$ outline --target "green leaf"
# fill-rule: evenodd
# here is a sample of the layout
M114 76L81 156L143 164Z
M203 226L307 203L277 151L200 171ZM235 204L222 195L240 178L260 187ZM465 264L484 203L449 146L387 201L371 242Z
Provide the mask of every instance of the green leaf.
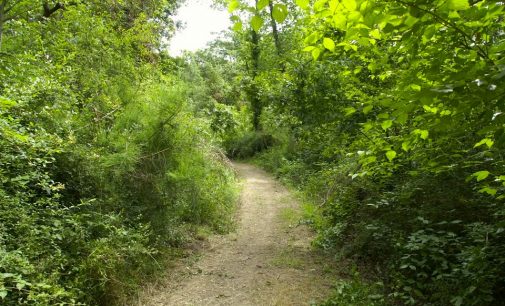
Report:
M429 131L425 130L416 129L415 131L414 129L414 134L420 135L420 137L424 140L426 140L427 139L429 135Z
M272 17L279 23L281 23L287 18L288 14L288 10L286 5L282 4L275 4L273 8Z
M418 92L421 91L421 86L416 84L411 84L410 87L411 89Z
M302 9L306 9L309 6L310 2L309 0L297 0L295 1L298 6Z
M16 288L19 290L23 289L26 285L26 283L24 282L20 282L16 283Z
M367 122L363 124L363 128L364 132L366 132L372 129L373 128L373 124L369 122Z
M312 33L304 39L304 43L308 45L312 45L316 43L321 36L322 35L318 32L316 31Z
M348 107L344 109L345 113L345 116L349 116L355 113L356 111L357 110L353 107Z
M375 29L369 32L370 36L371 37L375 39L381 39L381 35L378 29Z
M342 0L342 3L346 9L347 8L350 11L355 11L357 7L357 4L355 0Z
M402 145L402 149L406 152L407 152L411 149L410 144L410 142L403 142Z
M491 148L493 146L494 142L493 140L488 138L485 138L481 140L481 141L474 145L474 148L481 146L485 144L486 144L488 148Z
M323 46L330 51L332 51L332 53L335 49L335 43L332 39L328 38L325 37L323 40Z
M8 292L5 288L0 288L0 297L2 300L7 296Z
M366 105L363 109L363 113L366 114L367 114L373 109L373 105L368 105L367 107Z
M457 296L452 299L451 298L451 303L455 306L461 306L463 303L463 297L459 296Z
M314 60L317 60L319 58L321 51L320 49L316 47L317 48L313 49L311 53Z
M382 128L385 132L388 129L392 126L393 122L392 120L386 120L382 122L381 125Z
M314 11L318 12L324 10L325 8L325 6L328 1L329 0L318 0L314 2L313 7Z
M359 11L352 11L347 15L347 19L356 23L355 27L353 28L357 29L361 29L361 28L365 29L369 29L369 27L362 23L359 23L360 20L361 22L362 17L363 17Z
M263 25L264 24L264 20L260 16L256 15L252 17L251 21L251 25L253 29L255 32L259 32L259 31Z
M259 0L257 4L257 8L258 10L262 10L264 8L269 4L270 0Z
M0 109L8 109L16 105L16 102L13 101L6 98L0 96Z
M424 110L427 112L434 113L432 114L437 114L439 109L436 107L431 107L427 105L423 105Z
M24 135L12 130L8 129L4 129L3 132L5 135L21 142L28 142L29 138L28 136Z
M395 115L397 116L395 121L401 124L405 124L407 122L408 118L408 114L403 112L399 112Z
M386 156L390 162L391 161L397 156L397 155L396 151L392 150L390 150L386 152Z
M465 10L470 8L470 6L468 0L449 0L448 3L448 5L449 9L454 10Z
M240 21L236 22L235 22L232 28L232 29L234 32L238 32L242 31L243 27L243 23Z
M488 187L485 187L479 190L480 193L486 193L493 196L496 195L497 191L496 189Z
M240 4L238 0L234 0L230 1L230 2L228 6L228 12L231 13L236 10L239 6Z
M317 47L313 46L309 46L305 47L302 51L306 52L310 52L312 51Z
M360 163L363 165L368 165L368 164L376 162L377 158L376 156L370 156L366 157L360 160Z
M477 182L478 181L481 181L485 179L489 176L490 172L488 171L479 171L477 172L476 172L471 176L476 177Z
M344 31L347 29L347 20L346 16L340 13L336 13L338 14L334 15L332 21L333 21L333 25L338 29Z

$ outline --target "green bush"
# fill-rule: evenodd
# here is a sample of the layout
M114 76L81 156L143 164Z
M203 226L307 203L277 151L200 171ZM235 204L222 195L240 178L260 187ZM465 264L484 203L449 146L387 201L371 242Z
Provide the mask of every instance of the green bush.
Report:
M333 295L324 302L319 305L324 306L345 306L349 305L358 306L375 306L388 305L384 297L383 290L384 292L384 286L382 282L370 283L363 282L357 272L354 272L354 274L350 280L340 280L336 283Z
M271 135L267 133L261 132L248 132L243 135L238 135L238 137L230 139L224 144L227 151L227 155L231 158L235 158L242 159L252 157L256 154L264 151L271 147L276 143L276 139Z
M230 229L231 215L235 200L234 176L223 153L214 145L210 128L205 121L194 117L185 101L185 85L181 83L170 86L149 86L118 114L107 132L99 132L94 143L82 143L71 135L69 142L63 142L61 137L40 127L24 126L31 115L13 102L4 98L0 114L1 185L0 214L0 295L5 305L31 304L48 305L63 303L110 304L133 292L139 279L157 264L156 259L165 248L180 245L188 236L186 224L204 225L223 233Z

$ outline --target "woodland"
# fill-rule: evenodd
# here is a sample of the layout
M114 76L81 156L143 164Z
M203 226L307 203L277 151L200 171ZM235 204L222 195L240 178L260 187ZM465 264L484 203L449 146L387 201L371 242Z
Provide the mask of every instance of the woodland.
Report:
M301 221L318 232L313 247L327 253L335 263L345 262L347 276L335 280L334 292L322 305L505 305L505 8L504 2L487 0L216 0L216 6L227 7L234 27L202 50L173 57L166 46L177 27L173 17L183 0L0 0L0 305L125 305L143 283L157 277L168 257L175 257L201 230L224 234L232 230L240 185L228 159L246 160L268 170L310 204Z

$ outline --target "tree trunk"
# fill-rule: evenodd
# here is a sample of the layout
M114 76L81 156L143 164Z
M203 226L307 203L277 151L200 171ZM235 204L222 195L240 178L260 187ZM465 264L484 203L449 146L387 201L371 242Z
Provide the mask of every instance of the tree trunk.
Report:
M256 83L256 78L258 74L259 69L259 65L260 49L259 42L260 38L258 33L251 28L251 42L252 46L251 53L252 68L251 75L252 78L251 83L249 90L249 95L251 106L253 113L253 127L255 131L261 130L260 121L260 117L262 110L262 104L259 98L258 93L258 89ZM255 0L257 9L258 0Z
M4 16L5 8L7 4L7 0L2 0L0 3L0 53L2 50L3 35L4 23Z
M261 130L260 123L260 117L262 109L261 101L258 96L258 90L256 85L255 80L258 74L259 66L259 58L260 54L259 41L259 35L251 28L251 36L252 48L251 52L252 64L252 82L250 91L251 105L253 113L253 126L256 131Z
M269 1L268 5L269 5L270 14L270 18L272 30L273 35L276 49L278 56L280 56L282 52L281 47L277 25L277 24L273 16L273 5L272 1Z
M0 52L2 51L3 34L3 22L0 18ZM2 17L0 13L0 17L1 19Z

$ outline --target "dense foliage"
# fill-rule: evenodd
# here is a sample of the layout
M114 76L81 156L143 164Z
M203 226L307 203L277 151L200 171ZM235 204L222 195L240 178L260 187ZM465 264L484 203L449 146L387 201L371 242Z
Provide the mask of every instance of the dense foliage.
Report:
M215 1L226 3L234 21L233 32L204 50L173 59L164 52L164 43L174 28L170 16L179 4L172 0L72 1L0 0L0 275L1 305L112 304L132 292L141 277L158 268L161 253L184 242L197 225L226 232L235 196L233 175L221 148L232 158L251 158L301 190L314 204L306 219L320 232L315 245L352 264L347 278L339 281L327 305L501 305L505 299L505 161L502 153L505 148L505 6L503 2L483 0L295 0Z
M255 90L249 98L253 111L262 119L256 127L260 134L272 136L278 144L258 157L259 162L304 191L317 205L312 220L320 233L317 245L333 252L339 258L351 258L374 285L361 284L359 277L338 285L335 297L327 305L372 304L444 305L500 305L505 297L505 208L504 118L505 81L505 7L502 2L457 0L389 1L359 0L298 0L294 2L258 0L254 2L231 0L228 6L236 21L234 39L243 41L237 64L250 81L246 85ZM259 104L262 111L255 111L254 104ZM277 39L282 49L275 48ZM275 22L283 24L273 28Z
M70 1L0 0L0 305L15 305L112 304L134 292L140 280L152 271L161 269L163 253L187 240L194 226L206 226L219 231L226 231L230 225L229 217L235 198L233 174L218 146L220 141L209 120L198 115L199 101L194 101L195 89L190 86L190 76L185 76L185 61L175 62L163 52L162 35L167 38L173 28L170 15L178 5L176 1ZM206 92L202 92L199 99L207 99Z

